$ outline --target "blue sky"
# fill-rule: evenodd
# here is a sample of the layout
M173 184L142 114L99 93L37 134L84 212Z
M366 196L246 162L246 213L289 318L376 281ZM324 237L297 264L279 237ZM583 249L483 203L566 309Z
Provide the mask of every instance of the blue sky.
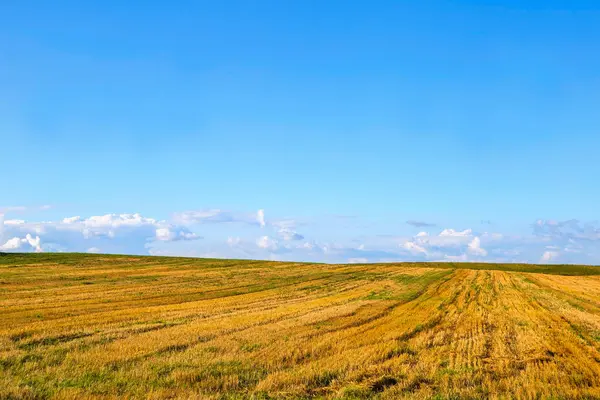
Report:
M2 186L0 193L0 250L89 251L337 261L359 260L454 259L497 261L600 262L600 231L598 226L600 122L600 5L595 1L377 1L369 2L315 1L131 2L19 1L0 4L0 131ZM264 223L257 222L258 210L264 210ZM81 219L66 224L63 219L77 216Z

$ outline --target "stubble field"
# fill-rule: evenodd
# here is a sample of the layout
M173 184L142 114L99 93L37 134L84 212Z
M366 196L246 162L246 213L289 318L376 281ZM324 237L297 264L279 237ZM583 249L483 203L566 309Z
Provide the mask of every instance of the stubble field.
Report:
M381 399L418 398L600 398L600 268L579 266L553 266L453 264L409 264L333 265L248 261L66 254L0 255L0 399L103 398L268 399L272 398Z

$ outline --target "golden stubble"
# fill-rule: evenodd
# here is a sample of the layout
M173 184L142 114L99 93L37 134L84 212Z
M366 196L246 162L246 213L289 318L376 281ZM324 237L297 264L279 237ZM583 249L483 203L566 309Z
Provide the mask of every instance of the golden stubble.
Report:
M591 398L600 397L600 278L593 276L564 276L501 270L438 268L415 265L331 265L245 261L84 256L69 263L55 261L0 265L0 398L208 398L383 398Z

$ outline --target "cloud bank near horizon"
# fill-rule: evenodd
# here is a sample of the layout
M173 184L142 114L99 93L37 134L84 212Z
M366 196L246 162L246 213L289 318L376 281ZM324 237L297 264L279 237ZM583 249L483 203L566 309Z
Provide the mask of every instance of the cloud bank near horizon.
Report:
M25 207L0 208L0 252L78 252L192 256L201 257L269 259L273 260L353 263L408 261L567 263L600 264L600 227L594 223L585 223L575 220L560 221L538 220L531 224L531 232L526 235L514 235L503 232L478 231L473 228L439 228L434 224L411 220L406 222L421 231L414 235L362 234L359 224L354 236L319 235L319 228L312 229L312 236L303 230L311 231L311 223L292 218L271 219L263 209L252 212L236 212L217 209L193 210L173 213L169 219L161 220L135 213L110 214L87 216L69 216L53 221L27 221ZM341 229L346 230L347 226L338 218L331 218L330 224L340 224Z

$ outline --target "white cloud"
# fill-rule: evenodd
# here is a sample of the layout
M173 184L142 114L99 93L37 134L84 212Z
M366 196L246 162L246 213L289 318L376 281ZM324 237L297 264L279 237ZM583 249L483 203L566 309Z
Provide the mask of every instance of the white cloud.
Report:
M478 259L488 255L488 251L482 247L482 243L480 237L474 235L472 229L467 229L459 231L449 228L442 230L438 235L431 235L426 232L420 232L415 236L400 243L400 247L411 255L428 261L441 260L467 261L474 257Z
M92 248L88 248L86 252L89 253L96 254L101 252L101 250L99 248L95 247L90 247Z
M4 221L0 235L5 236L6 231L10 232L10 237L22 237L22 235L36 235L44 244L31 244L31 248L37 251L44 249L51 251L58 249L66 251L85 251L90 248L97 247L109 252L144 254L152 243L196 240L202 238L186 227L168 222L145 217L138 213L133 214L108 214L86 218L78 216L64 218L58 221L44 222L27 222L18 220ZM15 245L13 240L10 245Z
M486 257L488 253L486 250L481 247L481 241L479 237L474 237L472 241L468 244L468 252L474 255Z
M545 251L542 256L540 260L540 263L547 263L553 261L558 257L559 257L560 253L556 251Z
M169 241L192 240L196 240L202 238L194 233L190 232L186 230L168 227L158 227L155 232L155 236L156 240L161 241Z
M412 253L417 253L428 254L433 257L439 256L441 252L446 251L450 248L458 248L466 246L472 241L472 229L467 229L463 231L457 231L453 229L444 229L437 235L431 235L426 232L420 232L411 239L401 244L404 248Z
M283 219L285 220L274 221L270 225L278 229L277 234L279 238L285 241L296 241L303 240L305 237L296 231L296 221L292 219Z
M29 234L27 234L25 239L28 244L37 252L41 252L42 250L40 243L40 241L41 243L39 235L34 238Z
M263 227L266 225L265 220L265 214L263 209L261 209L257 211L256 219L260 226Z
M263 249L267 249L273 251L278 249L279 248L277 240L273 239L268 236L261 236L256 242L258 247Z
M32 250L36 252L42 252L40 236L33 237L28 233L24 238L14 237L8 240L7 242L0 246L0 251L5 251L26 250L28 246Z
M566 221L541 220L534 222L532 233L518 236L496 232L476 232L471 229L460 230L449 228L433 232L428 228L414 236L366 234L361 228L354 233L341 219L323 221L314 219L299 223L293 218L266 220L264 211L241 213L211 209L176 213L171 220L160 220L136 213L110 214L91 216L70 216L47 222L30 222L26 218L8 220L0 212L0 251L66 251L114 253L180 255L199 256L210 255L227 258L278 259L294 261L338 262L431 261L437 260L456 261L522 262L550 262L600 264L600 239L595 240L600 231L597 225L570 220ZM300 235L296 226L305 226L315 224ZM306 232L317 232L315 237L304 237ZM200 231L207 239L198 242ZM258 227L263 227L257 239Z
M16 237L13 238L8 240L7 242L0 246L0 250L7 251L20 249L22 243L20 238Z
M151 218L146 218L138 213L133 214L108 214L100 216L92 216L85 220L81 221L86 227L91 228L105 229L106 228L110 229L122 227L135 227L145 225L154 225L157 221ZM80 217L75 217L76 221L80 221Z
M453 229L445 229L438 235L441 237L467 237L472 235L472 231L471 229L467 229L463 231L457 231Z
M427 250L423 247L411 241L407 241L401 245L403 248L414 254L422 254L426 255L428 254Z

